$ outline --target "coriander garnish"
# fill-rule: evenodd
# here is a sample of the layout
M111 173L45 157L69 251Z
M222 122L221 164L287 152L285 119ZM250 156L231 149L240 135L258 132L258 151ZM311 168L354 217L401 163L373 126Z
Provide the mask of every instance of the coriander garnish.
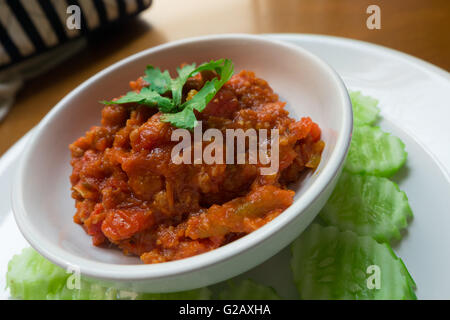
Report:
M146 67L144 79L151 86L142 88L139 93L131 91L119 99L114 101L102 101L103 104L109 104L138 103L146 106L158 108L163 114L160 120L171 123L174 126L179 128L192 129L197 125L197 120L195 116L194 111L202 112L218 91L231 77L233 73L234 66L231 60L227 59L220 59L215 61L213 60L207 63L201 64L197 69L195 63L177 69L178 77L173 80L167 70L163 71L150 65ZM218 76L206 82L202 88L189 100L182 103L182 90L188 78L194 76L199 72L208 70L215 71ZM172 98L164 96L170 90Z

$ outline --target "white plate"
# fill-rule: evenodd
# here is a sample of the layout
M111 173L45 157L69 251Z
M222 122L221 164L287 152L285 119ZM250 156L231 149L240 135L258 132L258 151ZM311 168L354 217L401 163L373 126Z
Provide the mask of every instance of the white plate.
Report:
M407 165L394 178L408 195L415 217L411 223L405 236L394 248L397 253L404 261L417 284L417 296L422 299L450 299L450 273L450 253L448 249L450 242L450 216L448 212L450 205L450 181L448 173L450 169L450 129L447 124L450 117L450 75L445 71L418 59L390 49L358 41L325 36L284 34L270 36L300 45L320 56L335 68L350 89L359 90L376 97L380 100L381 113L383 120L379 122L382 128L400 137L405 143L409 154ZM15 224L9 205L10 183L27 136L25 136L0 159L0 192L2 196L0 204L0 298L8 299L8 292L4 290L7 264L12 255L28 245L21 235ZM297 298L289 266L290 253L288 248L263 264L239 277L251 277L256 280L274 287L283 298Z

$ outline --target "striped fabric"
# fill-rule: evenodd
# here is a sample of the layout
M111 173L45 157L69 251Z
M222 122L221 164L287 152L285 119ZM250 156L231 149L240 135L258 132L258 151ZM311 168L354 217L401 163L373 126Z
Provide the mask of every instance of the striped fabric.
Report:
M71 39L87 34L110 23L138 13L147 8L151 5L152 0L0 0L0 69L4 68L45 51ZM80 7L80 29L68 29L67 22L73 11L67 8L74 5Z

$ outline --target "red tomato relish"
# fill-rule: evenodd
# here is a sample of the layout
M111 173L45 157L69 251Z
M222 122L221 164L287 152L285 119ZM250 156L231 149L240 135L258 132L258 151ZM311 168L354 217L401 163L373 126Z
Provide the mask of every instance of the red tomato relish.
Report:
M71 177L72 195L76 203L75 222L81 225L91 237L94 245L115 245L126 254L138 255L144 263L157 263L185 258L212 250L252 232L276 217L292 204L294 192L288 188L289 184L298 180L303 172L317 167L324 147L319 126L306 116L299 121L290 118L282 103L265 80L258 78L250 71L242 71L231 78L220 90L202 113L197 113L197 120L202 121L203 129L216 128L223 132L227 129L279 129L279 170L274 175L260 175L261 164L174 164L171 160L171 150L177 143L170 140L174 127L160 120L161 113L154 108L133 104L105 106L102 111L101 125L92 127L86 134L70 145L73 170ZM203 86L205 79L199 74L189 79L183 89L184 99ZM140 78L130 83L130 87L137 92L149 83Z

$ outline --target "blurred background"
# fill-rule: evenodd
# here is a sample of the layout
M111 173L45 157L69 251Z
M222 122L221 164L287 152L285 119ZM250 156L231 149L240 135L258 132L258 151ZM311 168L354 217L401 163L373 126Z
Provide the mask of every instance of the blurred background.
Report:
M444 0L338 0L144 0L0 0L0 103L3 95L15 92L15 99L0 123L0 155L40 121L51 108L68 93L85 80L106 67L136 52L170 41L200 35L223 33L304 33L323 34L356 39L383 45L418 57L449 71L450 67L450 0ZM81 28L77 30L65 30L57 32L46 31L43 26L53 27L62 11L53 11L54 21L46 24L38 21L42 10L50 6L65 8L76 4L82 8ZM27 31L34 22L40 26L39 30L31 32L29 47L23 52L31 54L17 57L17 61L11 58L11 39L18 41L25 36L20 32L20 26ZM369 6L376 4L381 10L381 29L369 29L365 23L369 15L366 11ZM26 63L40 58L41 52L47 54L45 62L33 62L31 66L21 67ZM17 73L22 74L18 79L14 78ZM11 15L20 16L16 20ZM46 36L55 33L54 37Z

